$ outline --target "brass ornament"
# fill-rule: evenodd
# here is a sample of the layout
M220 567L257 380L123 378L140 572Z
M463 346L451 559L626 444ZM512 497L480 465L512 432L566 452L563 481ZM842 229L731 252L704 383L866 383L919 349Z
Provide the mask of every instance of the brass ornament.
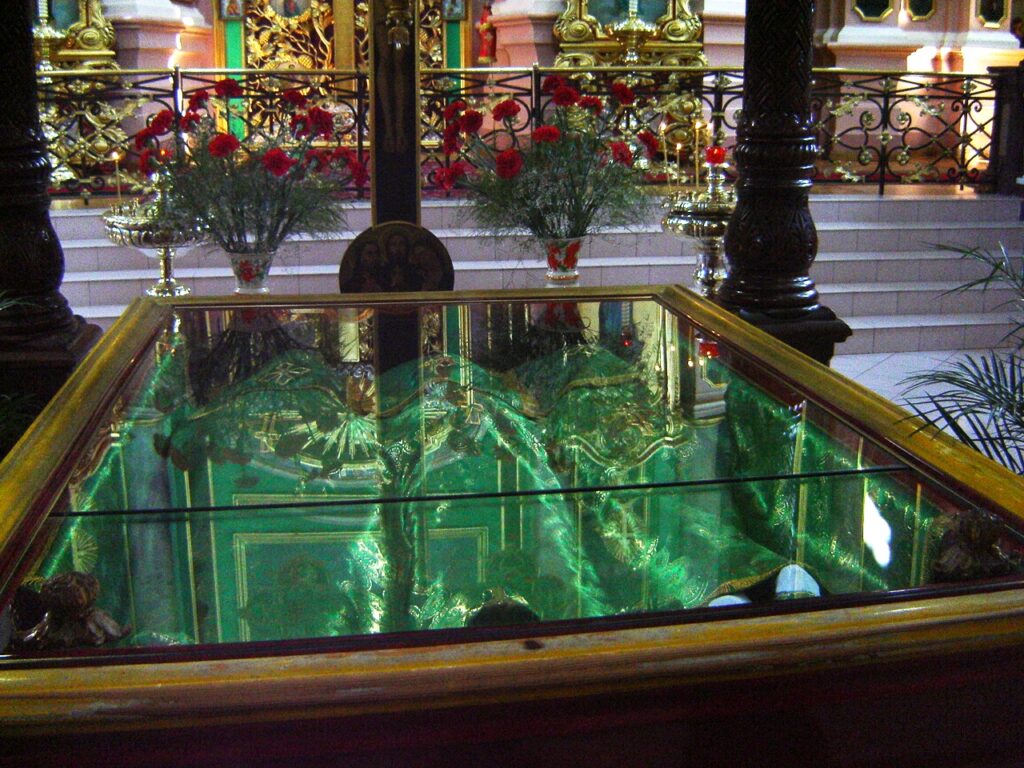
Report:
M555 67L587 67L607 65L641 64L651 66L670 65L695 67L708 65L700 39L702 25L699 16L690 10L689 0L667 0L665 12L652 23L642 18L637 0L632 1L624 19L600 19L591 13L591 0L567 0L566 8L555 23L554 34L559 43L559 52L555 60Z
M284 15L275 8L275 0L249 3L245 21L245 45L246 67L253 69L330 69L334 67L334 17L332 3L326 0L308 0L308 7L297 15Z

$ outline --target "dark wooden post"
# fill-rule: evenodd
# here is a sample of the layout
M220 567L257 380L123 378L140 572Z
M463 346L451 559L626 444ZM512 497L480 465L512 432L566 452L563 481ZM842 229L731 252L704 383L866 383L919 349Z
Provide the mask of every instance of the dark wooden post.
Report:
M63 251L49 219L48 183L50 170L39 120L32 36L33 8L30 0L15 0L5 7L4 23L0 25L0 292L17 304L0 312L0 393L31 393L41 405L57 390L98 335L99 329L74 316L59 289L64 273Z
M1024 175L1024 60L1016 67L990 67L989 71L993 77L996 91L995 123L988 176L999 194L1016 194L1019 188L1017 180Z
M371 120L373 188L373 222L400 221L419 223L419 152L420 140L419 115L418 44L415 14L417 4L411 0L371 0L372 33Z
M817 148L810 112L814 0L748 0L746 5L743 115L738 128L738 144L735 154L737 170L737 205L728 227L725 243L729 274L716 295L718 303L816 359L827 364L835 344L850 336L850 328L820 303L809 269L817 252L818 240L808 201Z

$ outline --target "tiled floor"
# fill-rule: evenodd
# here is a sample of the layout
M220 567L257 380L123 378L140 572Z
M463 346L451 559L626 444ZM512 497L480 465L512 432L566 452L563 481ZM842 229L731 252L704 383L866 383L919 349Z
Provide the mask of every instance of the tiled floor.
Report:
M913 374L934 370L968 354L979 355L989 354L987 350L978 350L973 352L961 351L931 351L904 353L884 353L845 355L833 357L831 368L901 406L905 404L904 395L907 389L904 379ZM914 390L922 393L927 390Z

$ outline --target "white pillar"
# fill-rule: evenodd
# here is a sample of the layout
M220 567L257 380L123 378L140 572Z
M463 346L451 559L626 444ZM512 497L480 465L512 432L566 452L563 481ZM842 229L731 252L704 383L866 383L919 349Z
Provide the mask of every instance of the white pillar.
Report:
M491 19L496 33L496 48L495 65L500 66L527 67L534 64L549 65L553 63L557 50L557 42L554 37L553 28L558 17L565 8L565 4L559 0L497 0L493 3Z
M208 0L201 0L200 7L173 3L169 0L103 0L102 6L105 18L113 24L116 32L117 59L120 66L127 69L167 68L176 66L189 67L213 67L214 54L211 23L212 3Z
M704 30L704 50L710 66L717 67L730 67L743 68L744 30L746 6L746 0L705 0L702 17Z

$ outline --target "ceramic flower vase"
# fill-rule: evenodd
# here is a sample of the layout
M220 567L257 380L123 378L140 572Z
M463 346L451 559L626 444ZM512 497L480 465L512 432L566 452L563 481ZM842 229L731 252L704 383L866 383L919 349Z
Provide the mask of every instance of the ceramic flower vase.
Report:
M546 274L547 284L552 287L563 286L575 286L579 278L579 273L577 268L579 252L582 244L581 239L556 240L547 241L544 245L548 268Z
M271 252L239 253L228 253L232 269L236 279L235 294L265 294L270 292L266 282L275 253Z

